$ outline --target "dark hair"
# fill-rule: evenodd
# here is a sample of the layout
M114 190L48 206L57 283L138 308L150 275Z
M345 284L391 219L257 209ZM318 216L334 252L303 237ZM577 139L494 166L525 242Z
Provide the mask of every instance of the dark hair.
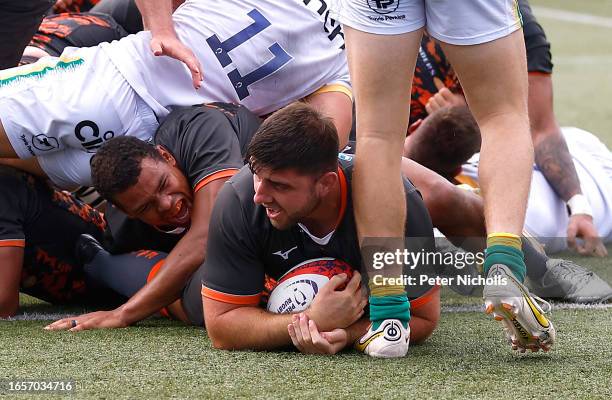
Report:
M338 151L339 141L337 132L332 120L321 113L308 104L301 102L295 102L274 113L264 121L254 136L248 147L245 157L245 161L254 173L263 168L278 170L290 168L305 174L318 174L336 170L338 165Z
M480 130L475 120L467 106L456 106L441 109L432 114L425 120L420 128L421 132L417 143L418 149L410 156L416 161L445 177L463 164L475 153L479 151L481 144Z
M149 157L155 160L163 160L163 158L154 146L137 138L130 136L120 136L110 140L101 146L91 160L91 169L92 181L94 186L101 196L111 201L115 195L123 192L137 183L139 177L141 172L141 161L145 158Z

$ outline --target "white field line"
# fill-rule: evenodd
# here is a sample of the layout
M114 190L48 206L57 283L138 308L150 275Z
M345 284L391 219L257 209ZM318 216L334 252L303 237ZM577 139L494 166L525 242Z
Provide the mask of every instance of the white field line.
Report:
M65 318L79 314L80 313L75 314L55 313L22 313L24 314L19 314L13 317L5 319L0 319L0 321L4 322L13 321L53 321Z
M545 18L568 22L608 28L612 28L612 18L596 16L590 14L586 14L539 6L532 6L533 11L538 18Z
M612 309L612 303L598 304L585 304L567 303L563 303L551 302L552 311L565 309L586 310L603 310ZM484 305L454 305L452 306L442 306L441 311L449 313L468 312L484 312Z
M23 313L11 318L5 319L0 319L0 322L21 321L53 321L72 316L76 314L56 313ZM605 310L612 309L612 303L600 304L586 304L564 303L556 303L551 303L553 311L556 310L568 309L585 310ZM447 313L472 312L480 312L484 311L484 305L446 305L441 307L441 311ZM0 323L0 330L2 326Z

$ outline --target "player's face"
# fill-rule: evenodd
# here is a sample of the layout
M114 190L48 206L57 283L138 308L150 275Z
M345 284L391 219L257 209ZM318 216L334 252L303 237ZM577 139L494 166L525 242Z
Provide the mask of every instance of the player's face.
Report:
M157 160L147 157L141 161L141 171L137 183L122 193L115 196L114 202L132 218L137 218L148 224L162 228L185 227L190 225L193 200L193 194L185 176L173 160Z
M288 229L299 222L304 222L314 212L321 202L321 197L319 192L317 176L300 174L291 169L278 171L262 168L258 173L253 175L255 193L254 202L265 207L267 216L274 227L280 230Z

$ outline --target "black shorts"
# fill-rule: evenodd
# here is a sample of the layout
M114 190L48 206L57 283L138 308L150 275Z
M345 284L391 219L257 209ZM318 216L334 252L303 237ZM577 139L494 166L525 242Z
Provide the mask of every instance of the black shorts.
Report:
M202 278L204 266L201 266L191 277L183 290L181 299L183 308L191 324L195 326L204 326L203 307L201 290L202 292Z
M542 27L536 19L527 0L519 0L519 8L522 16L523 24L524 37L527 55L528 72L538 72L551 74L553 69L552 57L550 49L550 44Z
M0 4L0 69L15 67L20 59L26 46L36 31L42 20L45 14L55 2L55 0L3 0Z

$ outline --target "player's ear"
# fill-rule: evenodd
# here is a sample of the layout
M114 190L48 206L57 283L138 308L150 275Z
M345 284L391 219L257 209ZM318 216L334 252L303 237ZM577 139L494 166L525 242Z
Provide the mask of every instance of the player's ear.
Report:
M156 148L159 153L166 162L173 166L176 166L176 160L172 154L166 149L162 146L157 144Z
M330 172L327 172L320 177L317 182L320 187L322 191L322 194L325 194L330 191L333 186L338 179L338 176L336 172Z

